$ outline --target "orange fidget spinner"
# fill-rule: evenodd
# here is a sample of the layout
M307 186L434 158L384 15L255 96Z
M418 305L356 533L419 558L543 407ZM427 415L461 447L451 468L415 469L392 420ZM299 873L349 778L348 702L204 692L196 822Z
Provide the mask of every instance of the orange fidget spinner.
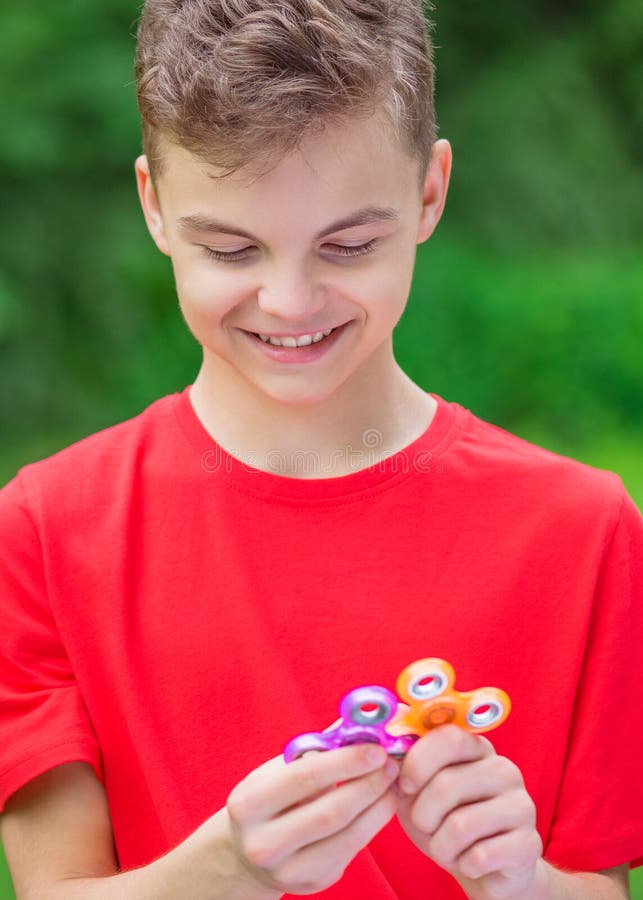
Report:
M452 723L470 732L481 733L492 730L505 721L511 710L510 698L504 691L493 687L482 687L469 692L459 692L454 689L455 671L449 663L440 658L427 658L410 663L399 675L396 684L396 690L401 700L409 705L410 709L386 726L390 734L399 735L412 733L421 736L437 726Z

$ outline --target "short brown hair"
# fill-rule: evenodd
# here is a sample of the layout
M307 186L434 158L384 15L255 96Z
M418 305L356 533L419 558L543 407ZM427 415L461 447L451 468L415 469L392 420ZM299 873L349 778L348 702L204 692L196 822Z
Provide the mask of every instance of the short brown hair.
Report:
M162 172L161 138L178 145L230 174L255 162L278 158L296 149L305 135L354 118L368 117L383 108L405 152L419 162L422 183L436 134L433 51L427 15L431 7L429 0L145 0L139 24L135 67L138 103L142 121L143 145L154 179Z

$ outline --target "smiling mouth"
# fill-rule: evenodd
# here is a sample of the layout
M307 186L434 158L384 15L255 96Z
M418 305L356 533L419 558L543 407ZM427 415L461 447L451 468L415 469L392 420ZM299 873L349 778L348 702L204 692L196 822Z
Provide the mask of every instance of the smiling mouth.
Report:
M313 332L296 337L292 336L287 336L279 337L258 333L246 332L261 342L271 346L293 349L305 348L322 342L336 331L344 327L349 323L344 323L343 325L323 331Z

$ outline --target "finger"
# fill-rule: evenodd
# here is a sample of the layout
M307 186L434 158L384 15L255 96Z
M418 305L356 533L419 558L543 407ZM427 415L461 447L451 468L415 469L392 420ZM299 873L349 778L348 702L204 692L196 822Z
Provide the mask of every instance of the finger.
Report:
M290 885L289 891L297 890L297 893L312 893L309 887L323 882L324 887L329 886L340 879L346 867L360 850L367 846L374 837L395 816L395 792L390 788L385 794L358 816L343 830L331 836L309 845L296 852L274 871L280 883ZM323 889L318 886L315 890Z
M316 797L319 797L325 794L330 792L334 789L335 785L332 785L317 794L307 798L299 804L295 804L295 806L302 805L309 802ZM302 754L302 760L308 757L326 751L316 750L309 750Z
M543 848L542 840L536 830L527 827L503 834L479 842L460 856L456 862L458 874L473 880L485 879L485 883L492 897L500 897L509 895L514 896L526 890L533 876L535 867L541 857ZM493 884L494 892L490 889ZM503 891L496 894L496 890Z
M524 828L533 829L535 825L535 809L530 797L522 790L517 790L493 799L460 807L448 815L436 832L428 841L428 850L431 858L445 869L452 870L455 866L458 858L480 841L502 834Z
M337 782L336 784L329 787L315 795L314 796L322 796L327 793L335 789L334 788L338 786L343 782ZM387 767L392 763L394 763L396 767L396 778L399 774L399 762L392 757L390 757L386 764ZM325 751L315 750L311 750L304 753L301 758L305 758L311 755L317 754ZM302 803L306 803L313 799L313 795L305 799ZM329 726L325 731L331 730L334 726ZM344 720L338 720L339 723Z
M427 834L435 833L449 813L461 806L493 798L510 789L520 790L525 786L519 768L506 758L493 755L469 762L447 766L436 774L425 788L420 791L410 811L410 819L418 829Z
M340 787L332 789L308 803L298 805L278 817L259 824L255 829L244 849L254 864L264 868L273 868L295 852L308 845L313 844L344 830L359 816L389 790L397 774L397 765L391 759L384 768L344 783Z
M309 798L317 795L341 781L350 781L384 766L388 758L385 749L375 743L344 747L312 755L286 764L281 756L269 761L252 772L234 788L226 801L229 815L238 823L251 824L272 818L281 812Z
M427 733L412 746L406 756L400 774L400 788L403 793L410 794L417 792L430 781L441 770L447 766L477 760L496 753L490 742L481 736L472 734L454 725L442 725Z

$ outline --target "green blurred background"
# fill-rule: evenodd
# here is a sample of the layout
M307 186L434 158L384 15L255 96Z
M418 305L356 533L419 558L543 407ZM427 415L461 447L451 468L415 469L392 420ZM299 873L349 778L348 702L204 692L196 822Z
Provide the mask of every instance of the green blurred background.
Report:
M643 104L643 2L633 0L496 0L492 8L475 0L439 0L435 11L438 77L437 101L441 135L453 142L454 170L445 216L432 240L420 247L410 304L396 332L397 359L420 385L468 407L479 416L553 450L618 473L640 507L643 503L643 427L641 349L643 345ZM10 479L21 465L45 456L94 431L135 415L159 396L182 389L198 372L200 352L180 317L169 261L157 252L144 227L135 190L132 162L141 150L132 69L138 4L129 0L23 0L0 9L0 186L4 209L0 233L0 485ZM14 896L0 858L0 899ZM643 899L643 876L633 874L633 896Z

